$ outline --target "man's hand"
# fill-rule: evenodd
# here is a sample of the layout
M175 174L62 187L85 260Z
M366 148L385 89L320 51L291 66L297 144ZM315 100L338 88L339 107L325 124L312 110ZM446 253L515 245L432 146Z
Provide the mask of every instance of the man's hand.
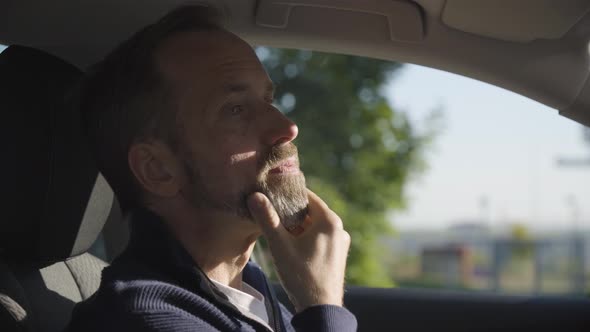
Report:
M315 305L328 304L343 306L343 296L344 276L347 256L350 245L350 236L343 228L343 224L340 218L316 195L308 189L309 203L309 212L301 233L296 235L289 232L281 223L276 212L267 197L260 193L254 193L248 199L248 206L253 217L260 226L269 245L281 281L286 291L298 312Z

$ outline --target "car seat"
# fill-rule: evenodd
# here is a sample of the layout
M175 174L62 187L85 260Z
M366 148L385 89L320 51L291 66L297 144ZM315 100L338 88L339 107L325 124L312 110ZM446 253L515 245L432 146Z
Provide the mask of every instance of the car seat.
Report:
M0 54L0 106L2 110L3 154L3 214L0 220L0 331L61 331L67 326L74 304L90 297L99 286L101 271L107 264L93 255L86 253L97 237L108 218L120 218L113 192L105 180L98 172L87 147L81 124L79 110L75 106L72 90L83 76L81 71L69 64L45 52L22 46L10 46Z

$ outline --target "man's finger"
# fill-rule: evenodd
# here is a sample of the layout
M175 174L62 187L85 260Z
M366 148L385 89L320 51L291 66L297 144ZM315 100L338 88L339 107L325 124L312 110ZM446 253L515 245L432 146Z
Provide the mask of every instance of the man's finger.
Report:
M307 189L308 194L309 208L309 213L310 215L322 213L323 214L329 211L331 211L327 204L318 196L313 192L311 190Z
M311 219L309 215L306 215L304 220L301 225L298 225L290 229L287 229L292 235L297 236L303 233L311 224Z
M263 193L255 192L249 196L247 201L249 210L256 223L259 224L266 237L271 239L284 236L287 234L287 230L282 226L279 218L274 208L268 199Z
M335 212L331 210L325 202L318 196L314 193L308 189L308 202L309 200L308 208L310 219L314 221L307 228L312 228L328 230L333 231L339 231L343 230L343 223L339 216Z

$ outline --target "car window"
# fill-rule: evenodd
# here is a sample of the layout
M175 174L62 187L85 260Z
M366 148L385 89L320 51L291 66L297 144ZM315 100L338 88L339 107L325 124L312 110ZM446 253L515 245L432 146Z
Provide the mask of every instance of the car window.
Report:
M452 74L417 66L407 66L399 79L388 86L387 91L393 104L410 112L415 122L419 121L419 115L434 107L442 107L445 117L445 128L440 132L427 156L428 169L421 178L408 184L408 209L392 213L391 218L398 231L397 237L385 240L393 254L391 266L392 276L399 285L486 290L513 293L562 293L587 294L589 285L589 241L590 211L585 206L590 197L590 129L558 115L557 111L526 98L496 87Z
M590 210L585 207L590 195L590 129L558 115L556 111L534 101L500 88L450 73L418 66L337 54L259 47L255 50L276 85L275 105L299 125L299 135L295 142L299 148L301 163L309 187L321 196L341 218L352 239L347 272L347 284L375 287L402 287L446 289L522 294L588 294L590 272ZM265 241L261 239L255 249L254 258L273 279L277 279ZM102 234L91 249L92 253L107 261Z
M590 211L585 204L590 198L590 129L558 115L555 110L509 91L468 78L424 67L356 57L299 50L288 50L259 47L257 53L277 86L276 105L299 125L299 136L296 140L309 187L316 192L341 216L352 239L346 278L349 284L379 287L419 287L512 293L535 293L586 294L590 285L589 242ZM262 240L257 253L269 273L273 273L270 257Z

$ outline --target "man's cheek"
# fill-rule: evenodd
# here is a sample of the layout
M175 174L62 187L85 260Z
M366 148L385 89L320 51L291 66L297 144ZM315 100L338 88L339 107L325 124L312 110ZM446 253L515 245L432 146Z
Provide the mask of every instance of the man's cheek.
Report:
M256 151L245 151L247 152L236 153L238 154L233 154L230 158L230 165L237 167L239 167L243 165L250 164L256 165L256 157L257 155Z

